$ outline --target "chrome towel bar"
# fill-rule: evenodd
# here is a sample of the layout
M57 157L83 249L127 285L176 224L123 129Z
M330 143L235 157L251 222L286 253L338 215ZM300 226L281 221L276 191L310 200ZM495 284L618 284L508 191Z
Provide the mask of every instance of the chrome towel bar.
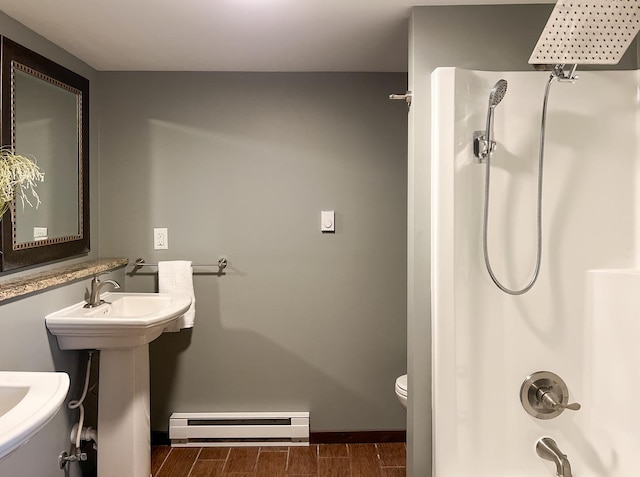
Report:
M227 267L228 263L227 259L223 257L224 258L220 258L216 264L200 264L196 263L192 264L192 267L218 267L218 273L220 273ZM156 267L159 265L156 263L148 263L142 258L138 258L132 265L134 271L142 267L151 266Z

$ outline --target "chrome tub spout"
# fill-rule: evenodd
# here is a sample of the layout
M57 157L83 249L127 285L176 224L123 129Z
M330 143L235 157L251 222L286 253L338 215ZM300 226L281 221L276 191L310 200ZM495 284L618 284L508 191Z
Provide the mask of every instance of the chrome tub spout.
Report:
M536 442L536 452L541 458L555 463L557 475L559 477L572 477L572 473L570 464L566 455L561 452L554 440L549 437L543 437Z

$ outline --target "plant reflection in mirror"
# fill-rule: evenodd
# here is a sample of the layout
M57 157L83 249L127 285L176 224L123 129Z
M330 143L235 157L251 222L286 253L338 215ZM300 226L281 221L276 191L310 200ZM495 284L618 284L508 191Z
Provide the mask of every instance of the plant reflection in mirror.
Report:
M39 197L35 189L38 182L44 182L44 174L39 168L36 163L35 158L30 158L26 156L15 154L11 147L2 147L0 150L0 219L10 206L15 195L20 198L24 209L25 203L37 208L40 203Z

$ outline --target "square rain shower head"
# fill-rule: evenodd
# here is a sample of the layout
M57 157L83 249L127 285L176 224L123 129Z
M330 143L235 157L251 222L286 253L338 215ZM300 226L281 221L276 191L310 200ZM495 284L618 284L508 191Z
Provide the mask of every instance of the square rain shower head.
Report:
M535 65L582 64L617 64L640 29L640 0L558 0L528 62Z

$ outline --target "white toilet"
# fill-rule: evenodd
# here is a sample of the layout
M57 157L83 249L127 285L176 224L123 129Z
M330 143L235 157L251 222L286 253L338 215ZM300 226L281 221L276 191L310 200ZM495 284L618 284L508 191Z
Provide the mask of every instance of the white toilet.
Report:
M406 374L397 378L395 384L395 392L400 402L405 409L407 408L407 376Z

